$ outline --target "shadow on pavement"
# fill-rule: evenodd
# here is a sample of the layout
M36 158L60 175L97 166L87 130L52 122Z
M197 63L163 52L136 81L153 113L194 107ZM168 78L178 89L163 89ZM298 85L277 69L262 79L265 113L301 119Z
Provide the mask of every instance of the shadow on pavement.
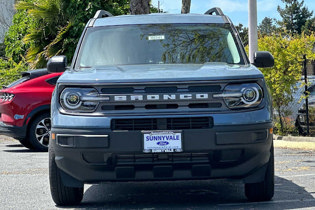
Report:
M46 152L37 151L26 148L25 147L21 145L22 148L20 149L11 149L3 150L4 152L13 153L48 153ZM17 144L15 145L6 145L6 147L12 148L16 148L20 146Z
M30 149L27 148L20 144L12 144L8 145L5 145L5 147L9 148L5 150L3 150L4 152L15 153L42 153L41 151L37 151ZM12 148L22 148L20 149L10 149Z
M35 151L28 149L21 149L19 150L3 150L4 152L15 153L40 153L42 152L36 151Z
M146 208L151 209L159 208L166 209L183 208L187 209L191 208L196 209L217 208L232 209L244 207L249 208L286 209L297 209L309 207L314 207L315 203L315 198L301 187L288 180L279 177L275 177L276 184L275 189L275 195L272 201L264 202L256 202L254 203L248 202L244 194L243 184L239 182L230 182L222 180L204 181L188 181L166 182L124 183L111 183L100 185L93 185L86 190L81 206L75 206L82 209L89 208L96 208L100 207L105 208L138 209Z
M25 148L24 149L20 149L10 150L3 150L4 152L15 153L48 153L46 152L32 150Z
M14 144L10 145L6 145L6 147L25 147L23 145L19 144Z

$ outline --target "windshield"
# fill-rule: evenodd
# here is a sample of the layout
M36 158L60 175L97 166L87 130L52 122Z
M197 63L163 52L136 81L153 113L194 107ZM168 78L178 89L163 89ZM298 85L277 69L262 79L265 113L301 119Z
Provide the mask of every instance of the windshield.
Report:
M229 25L219 24L152 24L150 25L135 25L113 26L89 28L82 43L75 68L80 69L100 66L117 65L148 64L202 64L208 62L222 62L230 64L245 64L239 52L238 46L235 42L235 38L231 30Z

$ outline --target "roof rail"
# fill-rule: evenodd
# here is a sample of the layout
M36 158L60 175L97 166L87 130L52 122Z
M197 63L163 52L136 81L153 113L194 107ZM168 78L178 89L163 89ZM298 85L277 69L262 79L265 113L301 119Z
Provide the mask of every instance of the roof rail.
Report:
M216 7L212 8L205 12L205 14L212 15L213 15L216 14L214 15L224 16L224 14L220 8Z
M99 10L95 13L94 17L95 19L100 18L109 17L113 16L110 12L103 10Z

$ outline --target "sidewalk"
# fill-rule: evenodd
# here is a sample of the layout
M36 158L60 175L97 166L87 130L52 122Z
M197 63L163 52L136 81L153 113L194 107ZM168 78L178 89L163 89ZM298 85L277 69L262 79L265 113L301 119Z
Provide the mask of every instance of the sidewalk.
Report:
M292 136L282 136L274 135L274 146L280 148L300 149L305 150L315 150L315 137L310 137Z

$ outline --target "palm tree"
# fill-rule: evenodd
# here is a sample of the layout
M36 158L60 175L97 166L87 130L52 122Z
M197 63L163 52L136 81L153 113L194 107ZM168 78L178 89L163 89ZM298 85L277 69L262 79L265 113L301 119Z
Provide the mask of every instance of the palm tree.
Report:
M130 0L130 12L132 15L143 14L149 14L150 12L150 0Z
M53 56L62 54L67 56L68 60L71 61L79 38L88 20L93 17L97 10L104 9L110 12L114 15L127 14L129 7L129 0L95 0L91 1L73 0L24 0L16 3L16 9L21 10L26 10L31 19L27 33L24 37L24 41L29 47L25 56L29 65L32 69L45 67L48 59Z
M183 14L190 13L191 0L182 0L182 4L181 13Z
M72 18L67 15L66 9L68 5L68 1L56 0L42 0L38 1L28 2L23 1L16 3L16 9L20 10L27 10L28 13L32 20L30 23L28 34L24 38L24 42L30 46L28 50L26 55L26 59L32 69L43 67L45 66L48 59L53 56L59 54L63 53L64 49L62 46L65 39L72 25Z

